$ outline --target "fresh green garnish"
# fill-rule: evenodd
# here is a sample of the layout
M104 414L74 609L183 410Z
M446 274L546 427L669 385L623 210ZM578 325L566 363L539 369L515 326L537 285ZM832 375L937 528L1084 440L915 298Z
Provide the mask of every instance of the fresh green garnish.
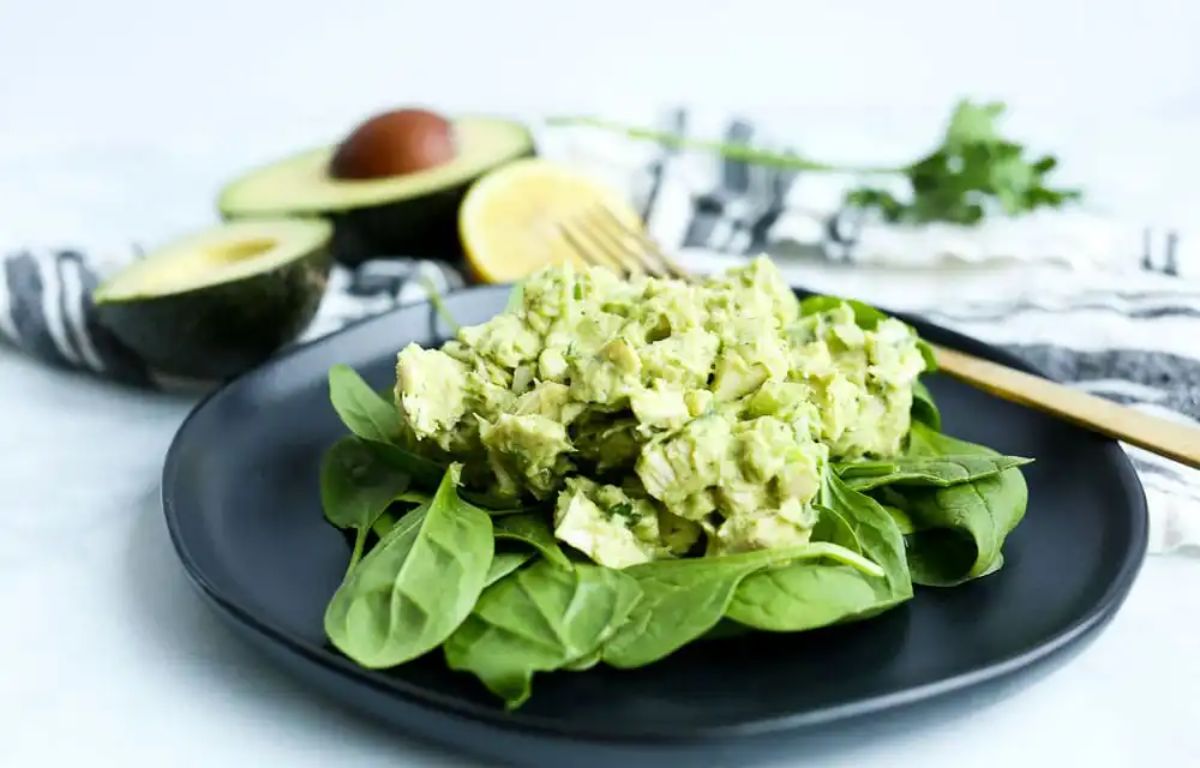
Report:
M462 501L456 493L457 470L448 470L431 502L408 513L391 528L380 542L351 569L327 607L324 622L326 633L338 649L364 667L390 668L419 656L444 642L473 608L484 588L493 558L493 530L488 514Z
M496 539L519 542L532 548L546 560L561 568L570 569L572 564L560 547L549 526L544 514L536 512L523 514L509 515L493 517L493 525Z
M910 223L941 221L967 225L976 224L984 218L990 204L998 205L1005 214L1015 216L1043 207L1055 208L1081 197L1080 190L1048 187L1046 178L1058 163L1052 154L1031 159L1021 144L1005 139L999 134L996 124L1005 107L999 103L976 104L962 100L953 113L941 145L928 155L895 171L906 176L911 189L909 200L899 199L886 189L867 187L851 190L846 202L861 208L877 208L888 221Z
M984 454L965 454L963 455L909 456L877 461L852 462L835 468L844 483L855 490L866 491L883 485L938 487L948 487L963 483L971 483L1029 463L1029 458Z
M671 147L714 152L734 160L806 172L827 172L903 177L909 186L908 196L901 198L881 186L863 186L847 192L846 203L857 208L878 210L887 221L917 224L940 222L970 225L980 222L993 207L1012 217L1043 207L1055 208L1081 198L1080 190L1049 187L1047 177L1057 164L1055 156L1028 157L1024 145L1002 138L996 124L1005 107L1002 103L977 103L965 99L956 106L941 143L934 151L910 164L890 167L847 166L821 162L789 152L780 153L740 144L689 139L669 133L632 127L589 117L556 117L547 122L562 125L585 125L620 132L632 138L657 141Z
M408 489L411 479L408 475L386 464L362 441L353 437L346 437L334 444L326 453L322 463L320 480L322 504L327 520L339 528L355 531L355 541L348 570L353 569L363 552L367 535L390 504L398 500Z
M625 518L632 518L633 514L633 508L631 503L627 502L623 502L614 505L609 508L609 515Z
M488 588L468 617L445 644L444 651L449 667L473 673L494 693L504 699L509 709L519 706L530 696L533 673L561 669L593 656L624 622L641 595L636 580L618 570L586 565L568 571L543 561L517 571Z

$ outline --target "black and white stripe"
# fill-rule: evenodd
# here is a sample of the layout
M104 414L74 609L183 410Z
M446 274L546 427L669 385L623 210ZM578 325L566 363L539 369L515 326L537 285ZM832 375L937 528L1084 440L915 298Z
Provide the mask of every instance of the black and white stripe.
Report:
M33 252L26 250L0 258L0 338L32 356L54 366L83 370L126 383L148 386L175 386L170 380L158 375L100 324L91 296L99 281L83 253L71 250ZM355 320L427 298L427 288L444 295L463 286L463 279L455 269L437 262L406 259L370 261L352 271L335 266L327 294L304 339L330 333Z
M1200 424L1200 293L1181 285L1180 289L1089 291L1066 299L1001 302L949 308L937 307L921 312L932 320L1003 346L1025 359L1049 377L1164 418ZM1200 472L1131 446L1125 446L1142 480L1152 512L1152 551L1193 550L1200 553Z

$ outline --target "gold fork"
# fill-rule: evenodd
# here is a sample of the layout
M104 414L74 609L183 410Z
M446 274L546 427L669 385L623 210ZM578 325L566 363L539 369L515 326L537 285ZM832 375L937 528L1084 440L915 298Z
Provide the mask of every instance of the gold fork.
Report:
M1159 418L1055 382L956 350L934 345L939 370L993 395L1039 410L1103 435L1123 441L1195 468L1200 468L1200 428ZM688 280L695 278L670 257L644 232L624 221L603 205L597 205L573 218L559 223L559 230L574 253L585 263L604 266L627 276L642 274Z

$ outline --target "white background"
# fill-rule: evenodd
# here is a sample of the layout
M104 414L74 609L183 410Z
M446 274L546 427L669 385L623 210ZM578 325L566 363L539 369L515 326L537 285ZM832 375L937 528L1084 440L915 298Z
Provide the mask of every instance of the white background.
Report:
M1096 207L1137 221L1188 230L1200 209L1200 45L1200 6L1183 2L708 3L700 2L252 2L0 1L0 250L30 243L117 247L164 238L211 221L215 191L232 173L293 149L334 139L354 121L381 107L420 102L451 111L642 113L665 104L684 102L765 117L813 154L864 161L910 157L933 138L954 99L966 95L1004 99L1012 106L1011 132L1063 157L1063 181L1086 185ZM396 765L458 762L345 712L301 688L230 637L188 588L166 540L155 495L162 454L189 401L148 395L45 369L0 348L0 692L0 763L7 765ZM1072 664L1004 701L974 705L960 716L918 719L907 728L867 734L834 730L808 756L823 764L1042 765L1190 764L1199 752L1200 561L1152 557L1116 623Z

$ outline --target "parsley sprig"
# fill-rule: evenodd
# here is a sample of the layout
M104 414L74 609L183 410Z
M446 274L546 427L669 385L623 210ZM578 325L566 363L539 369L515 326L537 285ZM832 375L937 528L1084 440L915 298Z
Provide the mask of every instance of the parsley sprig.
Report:
M1045 154L1033 160L1023 145L1000 136L997 124L1005 108L1002 103L977 103L965 99L955 107L941 144L927 155L910 164L896 167L865 167L828 164L790 152L774 152L743 144L691 139L669 133L628 126L589 117L558 117L548 122L560 125L584 125L620 132L632 138L656 141L675 148L714 152L730 159L801 171L901 176L908 183L908 195L900 197L884 187L860 186L847 192L846 204L863 209L876 209L887 221L913 224L944 222L967 225L977 224L993 209L1014 217L1042 207L1056 208L1081 198L1080 190L1050 187L1047 177L1057 164L1055 156Z

